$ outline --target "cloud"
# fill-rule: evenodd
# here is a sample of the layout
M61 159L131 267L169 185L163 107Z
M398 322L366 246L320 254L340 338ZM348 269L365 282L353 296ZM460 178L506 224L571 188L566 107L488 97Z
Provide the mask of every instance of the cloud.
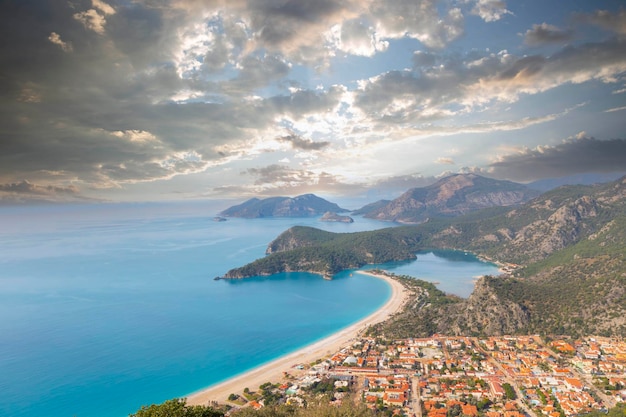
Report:
M378 35L381 39L396 39L406 37L417 39L429 48L441 48L451 41L462 35L464 30L464 18L460 9L453 8L440 12L438 8L438 3L434 0L374 0L370 6L369 13L376 27Z
M612 39L605 42L584 44L579 46L569 46L549 57L534 55L519 57L506 52L480 54L472 52L463 57L455 56L434 58L428 55L416 58L418 62L435 62L432 67L420 66L413 70L392 71L361 81L359 89L354 92L354 105L371 118L385 125L402 125L443 119L491 106L495 103L512 103L518 101L521 96L540 93L567 84L579 84L593 80L615 83L626 69L626 40Z
M63 51L68 52L72 52L73 49L71 43L65 42L61 39L60 35L55 32L51 32L50 37L49 35L48 40L54 44L59 46Z
M95 8L85 11L76 13L73 15L75 19L82 23L86 28L99 34L103 34L105 30L106 20L106 15L112 15L116 13L115 9L101 0L92 0L92 6Z
M623 107L618 107L605 110L604 112L610 113L613 112L621 111L626 110L626 106L621 106Z
M606 30L614 32L622 35L626 34L626 10L622 9L617 12L613 12L606 10L599 10L589 14L584 14L580 13L575 15L575 21L596 25Z
M455 164L453 159L448 157L439 157L435 162L438 164L450 165L454 165Z
M431 68L420 67L418 71L392 71L361 82L360 88L354 94L354 103L367 114L384 123L406 123L441 119L497 102L510 103L517 101L523 94L535 94L567 84L578 84L593 80L615 82L626 69L626 40L612 39L605 42L570 46L551 56L533 55L518 57L506 52L478 55L471 53L464 57L439 58L439 62ZM451 111L455 106L457 111Z
M276 164L260 168L251 168L242 173L245 175L251 175L257 178L254 183L255 187L246 187L240 188L240 191L248 190L248 193L259 195L295 195L304 193L319 192L348 196L357 195L361 193L365 190L365 185L360 183L346 183L338 176L325 172L316 172L308 170L298 169L294 169L287 166ZM215 192L223 192L225 189L216 189Z
M504 155L500 157L498 161L489 165L489 171L492 176L499 178L505 178L517 181L531 181L543 178L561 177L580 173L593 172L599 173L614 172L626 172L626 139L599 140L592 137L580 137L562 142L555 146L540 146L533 149L522 149L517 153Z
M434 177L426 177L419 174L411 174L407 175L393 176L377 181L372 188L383 190L400 190L403 192L411 188L424 187L433 184L438 180Z
M22 194L49 195L63 194L74 195L78 194L80 190L75 186L69 186L65 187L49 185L45 186L34 184L28 181L24 180L17 183L0 184L0 192L8 192Z
M477 1L472 10L472 14L474 14L482 18L486 22L492 22L500 20L504 16L508 14L512 14L506 7L506 2L501 0L477 0Z
M80 2L12 2L0 17L2 73L0 81L3 130L0 134L0 184L18 184L24 179L33 184L73 184L87 191L202 173L208 178L220 168L237 172L248 166L303 163L296 169L249 173L246 180L259 179L254 188L319 186L325 182L330 189L340 190L351 178L358 178L362 165L376 160L374 151L417 142L416 137L517 130L559 119L568 113L550 109L538 116L524 104L509 105L526 97L565 85L595 81L622 84L626 63L626 41L618 36L601 42L578 43L551 55L518 56L509 51L489 52L480 45L466 53L441 49L465 33L465 15L472 7L483 19L492 21L509 15L505 2L413 0L272 1L268 0L135 0L131 2L84 0ZM585 15L588 22L619 32L622 12L607 16L599 12ZM559 33L553 27L539 25L529 37L546 39ZM441 153L432 153L419 164L432 164ZM606 118L615 117L619 107L604 105L615 112L601 114ZM564 102L560 108L572 107L572 102ZM485 24L475 17L471 23Z
M45 185L33 183L26 180L17 182L0 184L0 205L14 204L51 203L86 202L91 201L97 201L97 200L83 196L79 188L74 185L60 186L62 185Z
M246 57L238 64L239 68L238 76L224 83L221 89L228 94L249 94L259 88L267 86L271 81L280 79L286 76L290 70L290 65L278 56L267 55L262 57L250 56Z
M290 184L311 183L318 176L311 171L299 170L293 169L287 166L281 165L271 165L261 168L249 168L245 173L258 178L254 181L256 185L278 185L283 186L286 184Z
M244 48L248 50L263 50L273 54L280 54L293 63L313 64L318 68L325 68L338 51L353 55L370 56L386 50L389 44L388 40L409 37L418 40L428 47L440 48L462 35L464 21L462 11L458 8L442 6L435 0L370 0L364 1L350 0L336 1L332 0L308 1L289 0L280 2L241 0L227 3L220 1L210 2L180 1L175 4L190 16L205 16L209 14L224 27L226 22L232 22L234 16L238 16L238 25L245 28L246 39ZM195 29L205 27L200 21L189 18L185 30L188 39L204 45L208 44L201 36L202 32ZM219 62L224 62L225 51L229 46L217 41L211 49L204 48L206 53L217 52ZM210 59L208 63L213 64L215 59ZM190 45L184 50L191 51Z
M527 45L536 46L551 43L563 43L569 41L573 38L573 32L570 30L563 30L555 26L545 23L539 25L535 24L531 29L527 30L524 36L524 41Z
M309 150L320 150L329 146L331 142L325 141L319 142L315 142L309 139L302 138L302 137L292 132L291 134L277 138L278 141L290 143L294 149Z
M379 52L385 51L389 47L389 42L381 40L376 32L374 27L371 26L367 20L359 18L345 21L342 23L334 26L329 32L327 39L330 43L332 48L349 54L370 57Z

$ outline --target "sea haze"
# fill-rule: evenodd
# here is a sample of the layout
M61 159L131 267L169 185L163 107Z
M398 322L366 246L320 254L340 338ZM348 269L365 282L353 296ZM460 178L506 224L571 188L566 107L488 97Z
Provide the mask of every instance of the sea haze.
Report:
M225 222L211 221L217 207L208 203L24 207L0 209L0 415L64 417L121 417L137 410L140 406L182 396L225 379L319 339L354 322L381 306L389 298L390 288L381 280L347 271L328 281L307 273L293 273L236 281L212 280L228 270L263 256L268 242L292 225L307 225L338 232L352 232L387 227L391 224L355 217L355 223L324 223L314 219L231 219ZM462 279L471 284L472 276L493 267L471 259L472 270ZM436 264L427 279L444 283L445 277L436 275ZM421 262L389 265L401 271Z

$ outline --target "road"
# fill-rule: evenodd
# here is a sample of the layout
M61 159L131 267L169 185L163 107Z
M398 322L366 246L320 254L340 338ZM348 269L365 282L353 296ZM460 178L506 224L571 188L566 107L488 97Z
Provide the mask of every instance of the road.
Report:
M419 377L413 376L411 379L412 388L411 386L411 405L413 412L416 417L422 417L421 398L421 392L419 384Z
M474 340L474 346L478 351L484 355L486 359L502 373L504 382L508 383L515 391L517 397L516 401L515 401L519 408L525 412L527 416L533 417L537 417L536 413L528 407L528 406L524 401L524 396L521 390L514 379L510 377L500 362L496 360L477 343Z

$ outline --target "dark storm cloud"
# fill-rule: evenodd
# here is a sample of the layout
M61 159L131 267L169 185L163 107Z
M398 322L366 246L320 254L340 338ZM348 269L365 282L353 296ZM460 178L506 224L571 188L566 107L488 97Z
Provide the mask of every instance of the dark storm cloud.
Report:
M326 141L319 142L315 142L309 139L302 138L302 137L292 132L291 134L277 138L278 141L290 143L294 149L309 150L320 150L330 145L330 142Z
M567 141L562 144L552 147L541 147L516 154L506 155L499 161L490 165L490 175L500 178L506 178L518 181L530 181L545 178L561 177L574 174L589 172L615 172L626 171L626 139L598 140L587 136L579 139Z
M573 39L573 31L560 29L552 25L545 23L540 24L536 24L524 34L524 40L527 45L536 46L551 43L564 43Z

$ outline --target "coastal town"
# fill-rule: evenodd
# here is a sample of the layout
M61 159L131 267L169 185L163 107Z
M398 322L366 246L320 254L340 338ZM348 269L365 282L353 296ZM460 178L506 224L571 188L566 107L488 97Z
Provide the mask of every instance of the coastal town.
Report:
M478 338L474 337L451 337L435 335L429 338L394 340L363 337L354 338L339 350L311 363L298 363L285 370L280 381L270 381L258 387L245 388L243 392L230 394L225 404L234 409L245 407L261 408L273 404L290 404L303 407L311 398L324 398L331 403L340 405L342 401L360 401L387 415L426 417L467 416L503 417L542 416L556 417L575 416L596 410L604 411L626 400L626 340L602 337L588 337L578 340L562 338L544 338L537 335Z

